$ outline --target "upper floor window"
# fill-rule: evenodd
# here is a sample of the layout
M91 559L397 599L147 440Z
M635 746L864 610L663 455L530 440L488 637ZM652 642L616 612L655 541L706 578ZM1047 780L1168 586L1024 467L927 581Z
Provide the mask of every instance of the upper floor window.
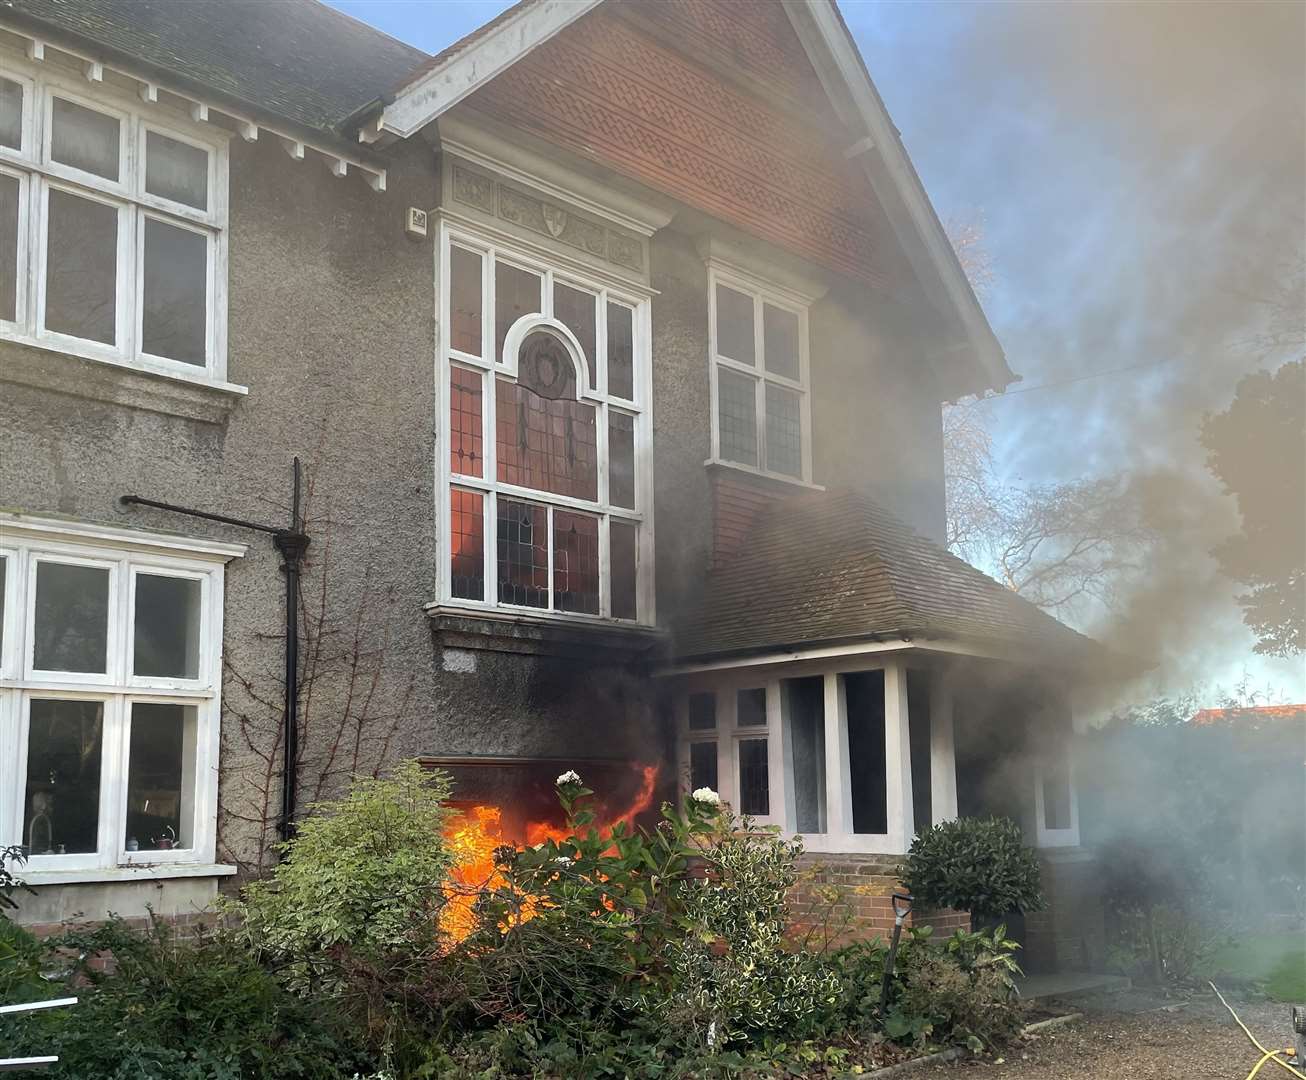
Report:
M807 312L804 305L777 292L713 267L710 272L710 335L712 359L713 425L713 459L786 479L811 480L808 373Z
M215 855L217 768L224 562L240 549L171 539L162 547L132 545L119 534L101 539L94 528L61 525L28 532L21 523L0 533L0 845L21 844L30 851L30 871L92 871L133 863L213 863Z
M143 108L100 87L91 95L87 84L46 71L26 75L8 69L0 80L0 336L101 360L216 380L225 378L226 147L223 140L158 106Z
M442 282L441 380L447 396L442 419L442 515L441 602L648 623L653 622L650 393L647 299L444 225L441 230Z

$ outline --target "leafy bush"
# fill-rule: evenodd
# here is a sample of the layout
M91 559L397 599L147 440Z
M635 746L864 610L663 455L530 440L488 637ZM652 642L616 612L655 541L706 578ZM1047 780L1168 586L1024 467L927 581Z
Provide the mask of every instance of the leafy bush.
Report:
M1011 913L1037 910L1043 906L1039 864L1034 851L1025 844L1018 825L1011 819L995 817L986 819L962 818L940 824L918 835L910 847L904 880L919 904L969 911L975 926Z
M884 1025L889 1036L927 1042L936 1034L941 1041L966 1045L976 1051L1003 1045L1016 1035L1023 1021L1013 977L1020 972L1013 953L1020 946L1005 937L1005 928L1000 926L989 932L957 932L941 947L920 947L907 950L904 956L900 986Z
M26 860L26 852L21 846L11 845L0 849L0 917L4 917L5 910L15 910L19 905L13 898L13 893L22 888L32 893L14 873L12 867L16 864L24 864Z
M447 775L410 761L399 764L386 779L356 779L344 800L314 806L312 815L300 823L296 838L281 847L286 858L267 879L251 883L227 910L237 918L249 948L277 965L286 983L300 990L339 988L343 954L381 963L397 952L427 953L436 939L439 911L444 902L443 885L452 860L442 836L451 812L444 806L451 792Z
M370 1064L332 1022L331 1010L321 1002L306 1002L286 992L253 958L226 936L206 935L184 941L165 923L155 920L147 932L134 932L116 919L100 927L68 933L43 942L47 963L58 963L66 972L49 990L80 997L78 1005L0 1020L0 1043L13 1055L57 1054L61 1060L46 1076L114 1080L233 1080L255 1076L272 1080L326 1080ZM111 954L110 971L100 970L93 960Z

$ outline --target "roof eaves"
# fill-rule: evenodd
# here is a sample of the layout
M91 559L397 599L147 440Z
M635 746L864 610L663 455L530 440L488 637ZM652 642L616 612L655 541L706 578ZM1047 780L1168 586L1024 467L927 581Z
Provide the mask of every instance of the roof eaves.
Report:
M848 153L857 157L895 225L908 226L920 245L903 244L928 294L954 312L965 332L967 350L980 366L990 389L1001 390L1019 378L1008 367L1005 355L985 315L873 81L857 45L834 0L811 0L804 4L785 4L785 9L831 99L837 108L845 93L857 115L845 118L851 128L865 131L865 145L853 144ZM894 214L891 208L896 196L904 214Z
M16 10L0 8L0 28L11 27L20 35L39 37L57 49L66 48L70 53L90 55L115 69L156 83L162 88L183 97L199 101L234 119L246 119L279 134L312 143L315 148L338 153L347 161L355 161L378 173L383 173L387 163L383 158L336 130L309 125L252 101L230 93L87 36Z
M404 81L382 111L378 129L405 138L429 124L460 101L597 6L603 0L524 0L442 52Z

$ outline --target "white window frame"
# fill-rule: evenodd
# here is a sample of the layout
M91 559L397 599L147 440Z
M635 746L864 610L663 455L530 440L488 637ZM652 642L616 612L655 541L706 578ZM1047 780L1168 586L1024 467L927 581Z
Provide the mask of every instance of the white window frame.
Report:
M707 464L721 464L789 483L812 484L809 318L810 299L712 259L708 264L710 402L711 418L711 456ZM754 381L757 464L728 459L722 454L719 409L719 376L723 369L747 377ZM767 469L766 444L766 385L773 385L798 394L800 405L801 445L801 470L798 476ZM754 363L750 365L721 355L718 348L717 319L717 292L718 284L752 297L753 305ZM765 303L798 316L799 378L793 379L766 371L765 358L764 308Z
M1042 758L1035 761L1033 769L1035 832L1035 848L1079 847L1080 843L1080 830L1078 796L1073 756L1069 746L1062 746L1055 751L1063 755L1068 792L1069 825L1061 828L1051 828L1047 827L1045 784L1046 772Z
M130 367L191 382L227 386L228 133L219 128L198 125L173 108L143 102L100 81L91 92L86 81L47 62L37 67L5 53L4 77L23 86L22 146L18 149L0 146L0 172L20 177L15 321L0 320L0 338L122 367ZM116 266L115 342L110 345L47 329L45 308L48 252L49 194L51 188L116 207L118 211ZM206 237L206 285L205 362L203 366L145 352L143 342L144 222L147 216ZM53 100L57 97L119 120L119 178L116 182L51 160ZM181 143L202 149L208 153L208 207L202 210L145 192L147 133L151 131Z
M650 296L596 269L591 271L442 217L436 251L440 325L437 369L436 520L439 552L437 582L438 605L476 612L510 613L530 619L626 626L654 626L656 619L654 590L652 400ZM553 316L554 282L596 295L596 388L590 388L588 368L577 372L578 400L596 407L597 500L591 501L537 490L497 480L495 378L502 376L515 379L517 348L527 335L542 328L562 340L575 359L582 351L573 334ZM549 570L549 606L544 608L502 603L497 598L497 499L501 496L546 508ZM584 512L599 520L599 614L557 611L553 609L553 523L555 510ZM450 491L455 488L482 495L484 600L477 601L452 595ZM477 371L482 379L482 477L454 473L451 463L450 373L453 366ZM450 254L454 246L478 253L482 258L481 338L483 358L453 349L450 338ZM495 358L495 262L500 261L541 275L543 312L521 316L507 331L503 356ZM614 521L636 526L636 620L613 617L610 560L610 526ZM633 398L609 394L607 382L607 309L610 302L632 309L633 359ZM615 410L634 419L634 508L613 505L609 498L609 414Z
M32 855L23 869L29 882L109 879L125 869L144 876L168 876L215 868L222 661L223 589L226 562L245 553L245 546L165 536L59 520L0 514L0 555L6 559L3 641L0 645L0 845L23 844L30 703L37 699L92 700L103 702L97 851L92 853ZM126 850L131 708L137 702L175 704L194 708L193 757L183 765L194 772L191 790L191 846L166 850ZM106 567L110 573L106 670L105 674L67 673L34 669L35 567L44 561ZM201 582L197 678L142 678L133 674L135 580L142 573L189 578Z

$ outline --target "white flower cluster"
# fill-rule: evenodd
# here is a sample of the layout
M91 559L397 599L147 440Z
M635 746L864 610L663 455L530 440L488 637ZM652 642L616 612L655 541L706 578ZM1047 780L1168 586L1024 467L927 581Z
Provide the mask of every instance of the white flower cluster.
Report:
M557 777L556 782L556 786L561 787L573 784L581 784L581 777L573 770L568 770Z
M718 793L709 787L702 787L692 792L691 797L695 802L716 806L721 805L721 799Z

